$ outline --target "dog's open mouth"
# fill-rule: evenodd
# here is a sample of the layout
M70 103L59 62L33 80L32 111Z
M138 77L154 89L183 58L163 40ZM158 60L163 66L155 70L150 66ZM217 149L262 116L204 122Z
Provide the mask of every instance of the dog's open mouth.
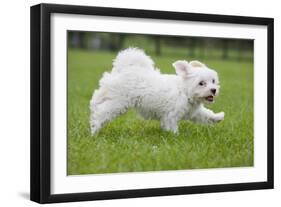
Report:
M214 100L214 96L210 95L211 96L207 96L205 99L209 102L213 102Z

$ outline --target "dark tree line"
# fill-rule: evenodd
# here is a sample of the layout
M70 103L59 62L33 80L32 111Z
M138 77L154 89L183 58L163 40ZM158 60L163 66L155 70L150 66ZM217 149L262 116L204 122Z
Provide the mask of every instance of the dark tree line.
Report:
M219 51L219 55L218 53L217 56L223 59L227 59L232 58L231 52L236 51L236 58L243 59L245 52L253 52L253 41L251 40L230 39L224 38L217 38L195 37L173 36L151 35L126 34L120 33L83 32L72 31L68 33L68 46L71 48L76 48L92 50L102 50L119 51L125 47L126 40L131 40L129 41L134 42L134 38L142 39L145 40L146 44L139 43L139 47L146 49L147 45L153 48L155 55L159 56L163 55L165 48L173 48L175 52L178 48L182 49L186 52L186 56L191 57L206 57L211 56L210 51ZM134 46L133 44L128 46Z

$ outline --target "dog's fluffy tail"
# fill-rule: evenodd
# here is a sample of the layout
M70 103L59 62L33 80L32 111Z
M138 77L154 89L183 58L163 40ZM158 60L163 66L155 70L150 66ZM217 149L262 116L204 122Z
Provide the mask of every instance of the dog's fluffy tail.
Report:
M115 72L120 72L126 69L133 67L140 67L154 70L154 63L150 57L145 54L143 50L136 48L129 48L119 52L116 58L113 62L113 67L112 71Z

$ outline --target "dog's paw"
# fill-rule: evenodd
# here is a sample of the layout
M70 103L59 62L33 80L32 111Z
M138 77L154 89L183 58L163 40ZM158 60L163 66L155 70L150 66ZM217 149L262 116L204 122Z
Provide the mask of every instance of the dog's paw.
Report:
M223 112L222 112L215 114L215 115L213 119L214 122L216 123L220 122L224 120L225 113Z
M98 134L100 127L99 127L96 125L92 125L90 130L91 132L91 136L93 137Z

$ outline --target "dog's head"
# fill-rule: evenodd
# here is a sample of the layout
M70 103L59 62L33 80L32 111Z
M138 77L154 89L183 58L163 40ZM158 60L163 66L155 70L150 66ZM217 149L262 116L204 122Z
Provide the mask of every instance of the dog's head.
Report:
M178 75L183 78L184 87L185 87L189 95L195 100L201 102L205 102L210 103L214 102L215 97L218 96L220 87L219 85L219 81L217 72L209 68L204 64L198 61L192 61L188 63L187 61L183 60L179 60L172 64L173 65L176 71L177 75Z

